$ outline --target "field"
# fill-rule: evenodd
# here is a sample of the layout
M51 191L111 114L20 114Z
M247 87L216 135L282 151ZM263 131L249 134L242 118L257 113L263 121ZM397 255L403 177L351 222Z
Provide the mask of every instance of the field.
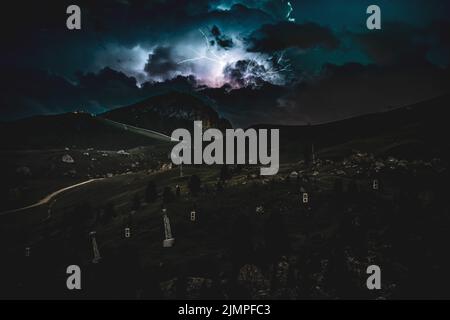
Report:
M152 171L142 170L105 177L60 194L44 205L1 216L2 269L4 297L87 298L285 298L289 299L442 297L450 295L442 280L449 262L445 254L449 242L447 231L449 220L442 164L436 162L387 160L376 159L367 154L357 153L340 161L320 160L308 166L303 160L283 164L276 177L260 177L258 167L229 167L231 178L219 183L221 167L196 166L183 167L183 178L178 168ZM73 264L79 265L83 271L83 289L80 294L66 289L66 267ZM383 271L383 290L374 292L366 289L366 267L372 264L379 264ZM175 242L173 248L163 248L164 231L162 216L163 200L169 217ZM95 230L101 258L100 263L92 264L93 254L89 234ZM192 174L200 177L201 187L195 196L188 187ZM156 185L158 196L150 201L146 197L147 184L151 181ZM373 179L379 180L380 188L373 190ZM302 192L308 192L308 203L303 203ZM196 220L191 222L190 213L195 208ZM171 189L170 197L162 194L166 187ZM125 238L125 228L130 228L131 237ZM175 194L176 185L181 186L179 195Z

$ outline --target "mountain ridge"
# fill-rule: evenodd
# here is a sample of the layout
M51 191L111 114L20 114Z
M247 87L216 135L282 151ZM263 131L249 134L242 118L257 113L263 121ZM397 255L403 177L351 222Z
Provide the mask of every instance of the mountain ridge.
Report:
M232 126L228 120L221 118L213 108L197 97L181 92L172 91L167 93L151 97L134 104L117 108L95 116L85 112L73 112L54 115L39 115L0 124L0 149L27 149L64 148L83 148L122 149L153 144L158 142L116 126L110 126L106 121L98 121L103 118L141 128L160 132L167 135L177 128L192 129L192 120L203 120L205 126L223 128Z
M0 142L2 149L67 147L117 149L123 149L152 144L157 142L129 131L109 126L98 119L103 118L145 129L156 131L168 135L176 128L192 129L192 121L202 119L205 128L212 127L223 129L232 127L230 122L220 117L217 111L204 101L187 93L173 91L148 98L136 103L118 108L95 116L87 113L77 112L46 116L36 116L8 123L0 124L1 135ZM388 145L408 140L413 140L433 149L447 148L448 144L446 138L450 132L445 117L447 109L450 104L450 95L445 95L399 108L321 124L292 126L288 125L256 124L251 128L280 128L280 146L281 152L291 149L298 153L307 144L315 144L317 150L348 143L352 141L369 141L378 140Z

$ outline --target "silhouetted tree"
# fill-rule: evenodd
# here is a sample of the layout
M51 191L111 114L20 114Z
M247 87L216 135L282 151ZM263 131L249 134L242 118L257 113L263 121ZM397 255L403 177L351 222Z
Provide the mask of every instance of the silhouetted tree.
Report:
M229 234L232 235L231 238L230 248L231 250L231 258L233 266L233 273L237 274L241 266L246 263L249 263L253 257L253 244L252 246L253 229L249 218L247 215L243 215L236 218L232 224Z
M307 143L304 147L304 160L306 165L309 166L312 162L313 158L312 149L312 145L309 143Z
M269 258L276 258L280 255L288 250L289 244L286 228L281 214L274 212L270 216L266 221L264 229L264 234L267 254Z
M343 191L343 180L339 178L334 180L333 192L336 194L337 194L341 195Z
M89 230L89 221L93 216L93 211L91 205L88 203L83 203L75 206L68 215L65 215L65 219L64 224L68 225L65 231L66 244L74 253L78 253L82 248L82 240L85 236Z
M108 202L105 207L102 219L102 221L104 224L108 223L116 216L115 207L113 203L112 202Z
M132 209L136 211L140 209L141 205L141 200L137 192L134 196L133 200Z
M125 221L125 227L131 227L133 224L133 215L130 213L129 213Z
M195 174L191 176L188 183L188 187L192 195L195 195L200 191L201 187L201 182L200 178L196 175Z
M229 170L227 165L225 164L223 165L222 166L220 172L220 180L223 181L229 180L231 178L231 174Z
M348 190L347 190L349 194L353 196L357 194L359 191L359 190L356 180L351 180L348 185Z
M154 202L157 198L157 190L154 181L149 181L147 185L145 196L147 202L150 203Z
M75 206L73 216L72 226L74 229L78 229L83 230L86 226L88 222L93 216L93 211L91 206L89 203L85 202L80 205Z
M218 192L222 192L223 190L223 183L220 181L219 180L216 184L216 191Z
M169 203L173 201L175 197L175 196L172 190L169 186L167 186L164 188L163 195L163 203Z
M344 189L343 185L343 181L340 177L334 181L332 201L333 205L337 212L337 215L340 216L343 212L344 205L345 201L345 199L343 195L343 189Z

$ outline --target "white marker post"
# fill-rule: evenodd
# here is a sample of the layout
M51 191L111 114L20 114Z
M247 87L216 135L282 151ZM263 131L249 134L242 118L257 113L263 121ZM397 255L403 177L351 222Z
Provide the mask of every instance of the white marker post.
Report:
M194 210L192 211L191 211L190 215L190 219L192 222L196 221L196 211Z
M379 188L379 181L376 179L374 179L372 183L373 190L378 190Z
M96 264L97 263L101 260L101 258L100 254L96 240L96 233L97 232L94 231L90 232L90 234L91 239L93 248L94 258L93 257L92 263Z
M255 210L257 214L263 215L264 213L264 208L261 204L260 206L257 206Z
M302 187L301 186L301 190L300 190L302 198L302 202L303 204L307 204L309 201L309 196L305 189Z
M303 193L302 198L303 203L306 203L304 204L308 203L308 193Z
M175 240L172 236L169 217L167 215L166 208L162 209L163 215L163 219L165 234L165 238L163 241L163 247L167 248L168 247L172 247L174 244Z

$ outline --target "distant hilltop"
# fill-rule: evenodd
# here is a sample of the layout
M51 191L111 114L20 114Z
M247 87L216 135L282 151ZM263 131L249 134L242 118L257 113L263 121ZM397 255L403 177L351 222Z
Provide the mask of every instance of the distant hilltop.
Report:
M74 112L55 115L41 115L6 123L0 124L0 149L34 149L57 148L87 148L91 147L115 150L124 149L157 143L151 139L111 126L99 120L99 117L134 126L159 132L170 135L175 128L185 128L191 131L194 120L201 120L207 126L221 129L230 128L231 124L228 120L221 118L215 110L203 100L190 94L175 91L171 92L151 97L134 104L118 108L96 116L82 112Z

